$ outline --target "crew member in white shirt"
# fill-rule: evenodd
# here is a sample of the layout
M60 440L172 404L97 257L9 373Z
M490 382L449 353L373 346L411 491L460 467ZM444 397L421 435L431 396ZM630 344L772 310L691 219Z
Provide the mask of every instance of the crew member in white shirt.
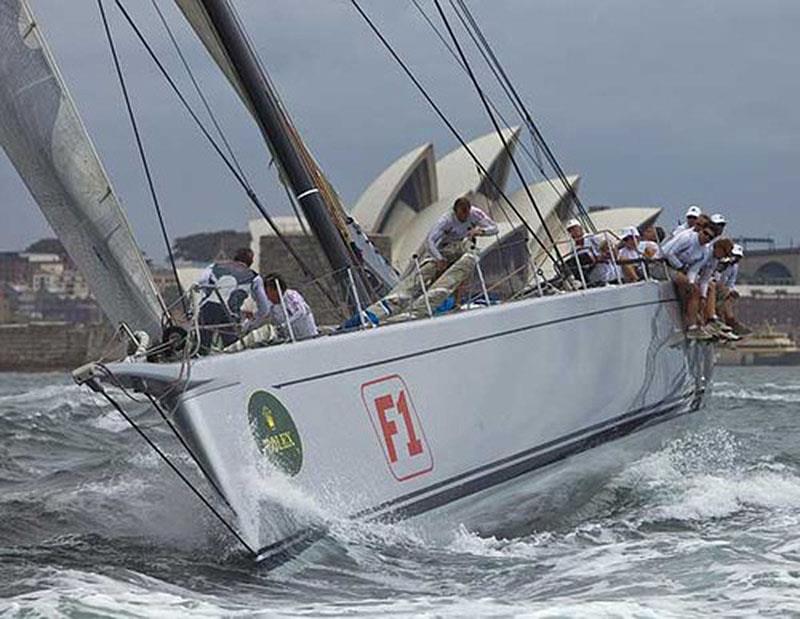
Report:
M579 269L583 271L584 277L588 283L591 279L593 270L600 254L600 241L596 236L585 234L583 227L578 219L570 219L567 223L565 227L571 239L570 256L565 260L575 278L579 278L580 274Z
M671 277L683 302L684 310L684 321L687 328L687 336L691 339L709 339L714 336L699 327L700 291L698 284L699 273L710 255L709 245L715 234L713 229L708 224L698 232L687 230L675 236L662 246L662 250L664 257L672 268Z
M654 260L662 258L660 243L664 241L664 230L653 225L649 225L644 228L641 236L641 240L638 248L643 257Z
M498 226L483 210L471 204L470 199L464 196L455 200L451 210L441 216L427 235L424 245L424 254L419 265L413 264L401 281L384 297L367 308L370 320L376 319L380 320L403 311L408 311L416 315L422 306L426 310L429 303L434 310L439 305L438 298L443 295L442 301L454 291L456 307L460 306L460 288L473 270L479 258L474 248L474 240L480 236L489 236L497 234ZM423 293L421 282L425 283L427 294Z
M700 292L702 311L705 321L706 330L715 336L730 339L738 339L738 337L732 334L732 329L721 320L717 314L718 289L716 278L721 264L729 258L733 249L733 243L730 239L717 237L710 245L711 251L700 270L698 281Z
M266 320L275 326L281 336L288 337L292 335L298 340L314 337L319 334L313 313L303 297L298 291L286 287L285 280L279 275L274 273L266 275L264 279L266 295L270 303L266 318ZM289 323L291 327L291 335L289 329Z
M618 283L622 282L622 273L619 265L616 260L616 248L606 240L601 240L598 245L598 252L596 258L596 262L590 274L589 285L594 286L602 286L613 283Z
M694 227L698 217L703 213L700 207L696 205L691 205L687 210L685 216L685 221L677 226L672 232L671 237L673 237L680 232Z
M498 226L483 210L471 204L469 198L461 197L455 201L452 210L441 216L427 236L425 245L428 255L436 261L437 269L439 275L458 259L465 251L463 240L472 240L479 236L490 236L498 233Z
M639 249L639 234L636 227L632 226L623 230L621 234L621 242L618 251L618 256L623 277L625 282L629 283L641 280L641 264L642 254Z
M711 215L709 219L716 234L715 240L711 242L713 242L722 237L726 224L726 218L721 214L717 213Z
M729 260L725 261L717 274L717 304L721 316L725 323L731 327L736 335L743 336L753 332L736 318L734 310L734 302L740 296L736 286L740 261L743 256L743 249L741 245L734 244Z

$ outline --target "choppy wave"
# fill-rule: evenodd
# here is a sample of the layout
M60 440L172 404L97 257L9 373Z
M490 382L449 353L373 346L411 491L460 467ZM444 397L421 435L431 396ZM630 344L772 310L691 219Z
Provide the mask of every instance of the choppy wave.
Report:
M249 563L225 533L116 413L61 377L23 377L0 386L0 613L55 616L94 615L152 616L323 615L478 616L482 615L567 616L685 616L701 614L753 615L775 611L800 612L796 596L800 581L800 440L800 419L793 405L800 399L800 384L791 370L763 372L751 380L745 370L731 369L718 384L700 425L614 474L595 471L565 511L553 513L512 537L481 535L462 526L443 532L435 524L359 522L346 519L348 496L307 496L282 477L271 478L251 497L253 520L242 524L248 539L257 540L262 527L276 525L259 518L257 506L264 497L279 503L288 515L326 523L328 536L299 559L270 574ZM134 413L172 454L180 453L145 406Z
M721 398L742 401L752 400L768 402L795 403L800 403L800 390L791 389L777 390L772 390L753 388L740 388L738 389L721 389L715 391L715 396Z

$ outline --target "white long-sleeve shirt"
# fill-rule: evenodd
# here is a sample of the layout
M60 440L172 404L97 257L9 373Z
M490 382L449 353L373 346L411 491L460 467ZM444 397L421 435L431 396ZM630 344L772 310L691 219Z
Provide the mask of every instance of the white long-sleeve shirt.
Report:
M295 339L304 339L316 336L319 332L312 312L302 295L297 290L287 289L283 294L283 299ZM289 336L286 318L282 304L278 303L270 303L265 319L278 328L282 335Z
M678 234L687 230L691 228L688 222L684 221L684 222L679 224L673 229L671 234L670 239L674 237Z
M451 210L441 216L429 233L426 240L426 248L428 252L434 259L439 260L444 259L439 249L445 245L463 240L472 228L479 228L485 236L496 234L498 230L497 224L483 211L477 207L471 206L469 214L466 221L462 222L456 217L455 213Z
M618 251L618 259L622 261L632 261L639 260L643 256L638 248L634 249L622 244Z
M717 272L716 277L718 284L724 286L729 290L735 290L739 267L738 262L729 263L723 270Z
M700 242L698 233L691 229L687 229L669 240L662 247L663 256L674 269L686 269L689 282L695 282L704 263L711 254L710 245L704 245Z

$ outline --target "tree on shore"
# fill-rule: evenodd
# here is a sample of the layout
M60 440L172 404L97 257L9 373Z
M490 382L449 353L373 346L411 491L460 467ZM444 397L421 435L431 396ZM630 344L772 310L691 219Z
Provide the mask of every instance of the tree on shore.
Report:
M225 230L216 232L200 233L177 238L173 241L173 249L176 259L194 262L202 262L207 263L222 258L230 258L239 247L250 247L250 233L231 230Z

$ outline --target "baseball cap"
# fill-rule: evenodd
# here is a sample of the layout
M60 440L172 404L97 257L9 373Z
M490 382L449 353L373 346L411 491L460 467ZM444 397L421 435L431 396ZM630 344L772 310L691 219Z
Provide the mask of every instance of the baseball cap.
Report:
M621 238L624 239L631 236L638 238L639 237L639 233L637 228L633 226L628 226L630 227L623 228L621 232Z
M710 216L710 222L716 225L723 225L727 222L725 218L722 214L717 213Z
M686 217L699 217L702 213L702 211L700 207L696 205L692 205L687 209L686 213Z
M740 244L734 244L731 254L734 256L741 257L744 255L743 248Z
M573 218L573 219L568 220L565 226L565 229L568 230L571 228L578 226L582 226L579 220Z

